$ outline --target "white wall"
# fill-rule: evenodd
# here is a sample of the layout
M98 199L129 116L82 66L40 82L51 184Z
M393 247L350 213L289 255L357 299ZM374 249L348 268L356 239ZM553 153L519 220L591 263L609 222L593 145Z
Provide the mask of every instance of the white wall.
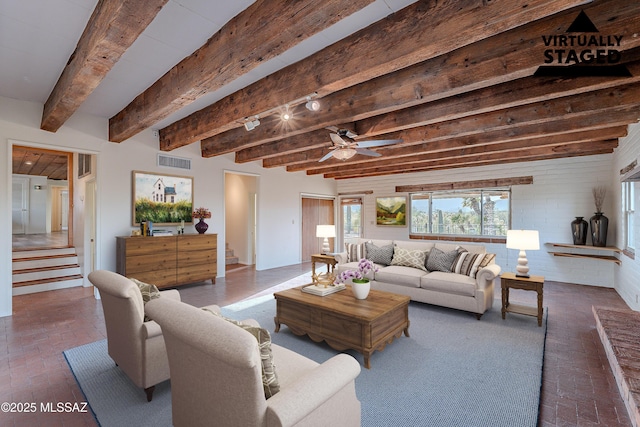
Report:
M194 176L194 205L208 207L212 213L208 233L218 233L218 264L224 265L224 170L257 175L259 184L257 249L258 261L256 268L260 270L294 264L300 262L300 193L336 194L335 181L316 177L310 177L303 173L288 173L282 168L264 170L259 163L235 164L233 154L209 159L201 157L199 144L194 144L175 150L169 154L192 159L192 169L187 171L156 166L156 157L159 152L157 140L149 130L119 144L107 141L109 120L76 113L56 134L39 130L42 111L42 104L19 101L0 97L0 164L5 165L6 173L0 175L0 188L8 190L0 192L0 226L11 229L11 163L10 140L25 142L29 145L78 152L97 153L96 179L98 190L97 204L98 214L97 240L98 268L115 270L115 236L130 235L132 228L132 171L135 170ZM11 315L11 241L4 238L0 244L0 316ZM76 246L83 246L83 241L75 241ZM192 225L185 232L195 232ZM219 275L224 273L224 269L219 269Z
M390 180L388 176L345 180L337 180L338 192L350 193L373 190L373 194L365 195L363 220L365 237L380 239L409 239L409 227L402 228L375 226L375 197L395 195L395 187L399 185L424 184L522 176L533 176L533 184L512 187L512 229L538 229L540 234L541 251L527 251L531 274L543 275L548 280L613 287L615 263L574 258L555 257L547 252L554 250L546 242L572 243L570 223L579 215L588 220L595 210L591 192L593 187L610 183L613 155L608 155L593 156L481 167L396 175ZM485 244L488 252L497 253L496 261L504 271L515 271L519 251L506 249L505 244ZM613 185L607 185L608 191L604 208L605 213L613 213ZM615 233L617 218L610 214L610 237L607 245L615 245Z
M637 311L640 310L640 235L640 183L636 183L635 190L635 224L636 260L625 255L621 256L622 264L615 272L614 277L615 288L630 307ZM615 205L614 209L616 213L615 222L621 225L616 230L615 236L619 246L623 245L624 239L623 219L621 209L621 197L620 170L636 160L640 163L640 124L630 125L627 137L620 139L619 147L614 154L614 164L612 168L613 198Z

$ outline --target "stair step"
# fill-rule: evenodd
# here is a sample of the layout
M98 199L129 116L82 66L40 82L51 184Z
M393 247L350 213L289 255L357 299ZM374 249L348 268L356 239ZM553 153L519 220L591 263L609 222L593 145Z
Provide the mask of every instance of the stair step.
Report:
M64 277L72 275L79 275L81 272L78 264L68 264L68 265L21 270L15 271L13 273L12 280L14 284L35 280L53 280L58 277Z
M75 247L66 247L64 248L42 249L23 250L13 251L12 254L12 260L21 259L29 259L41 257L50 257L61 256L76 255Z
M71 264L78 264L78 257L75 255L69 255L65 256L45 257L39 257L32 259L15 259L12 264L12 271L31 269L53 267Z
M228 257L231 256L231 257L235 256L234 251L233 249L228 249L225 251L225 255Z
M18 284L14 284L14 287L12 291L12 295L22 295L55 290L83 286L83 279L81 275L77 274L78 275L71 275L63 277L58 277L53 280L51 279L47 279L35 280L27 282L22 282Z
M237 264L239 262L239 258L237 257L226 257L225 260L225 265L233 264Z
M14 288L19 287L29 286L57 282L65 281L73 279L82 279L82 275L78 274L72 274L74 275L62 276L46 279L40 279L32 280L21 282L14 282L13 286Z

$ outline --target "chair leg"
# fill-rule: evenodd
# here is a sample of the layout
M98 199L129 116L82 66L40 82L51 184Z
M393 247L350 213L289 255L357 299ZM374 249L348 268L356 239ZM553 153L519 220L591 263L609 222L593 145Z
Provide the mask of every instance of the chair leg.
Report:
M146 388L145 391L147 397L147 401L150 402L152 401L152 397L155 387L156 386L153 386Z
M483 314L479 313L476 313L477 320L480 320Z

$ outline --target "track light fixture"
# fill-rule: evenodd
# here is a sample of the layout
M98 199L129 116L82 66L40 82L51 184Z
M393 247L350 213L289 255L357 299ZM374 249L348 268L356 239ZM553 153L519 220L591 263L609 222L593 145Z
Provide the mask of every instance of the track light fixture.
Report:
M306 97L307 101L305 105L306 108L311 111L317 111L320 109L320 105L319 101L311 99L311 96L308 96Z
M281 116L281 118L283 121L287 121L292 118L292 116L289 110L289 106L288 103L285 107L285 111L284 112Z
M258 116L254 116L256 117L252 120L249 120L245 121L244 126L247 131L250 131L254 129L261 124L260 123Z

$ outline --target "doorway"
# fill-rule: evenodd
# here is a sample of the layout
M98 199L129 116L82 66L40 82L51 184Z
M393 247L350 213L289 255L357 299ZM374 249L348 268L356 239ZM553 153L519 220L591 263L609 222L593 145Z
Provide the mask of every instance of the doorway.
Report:
M334 199L325 197L303 196L302 199L302 262L311 261L311 255L321 253L322 249L323 240L316 236L316 225L335 225ZM330 250L335 252L335 239L330 237L329 242Z
M69 152L17 145L12 145L12 227L13 249L37 248L67 246L73 246L73 211L72 207L73 193L73 153Z
M256 240L257 232L258 177L257 175L229 172L225 172L225 271L243 267L255 266L257 262Z

